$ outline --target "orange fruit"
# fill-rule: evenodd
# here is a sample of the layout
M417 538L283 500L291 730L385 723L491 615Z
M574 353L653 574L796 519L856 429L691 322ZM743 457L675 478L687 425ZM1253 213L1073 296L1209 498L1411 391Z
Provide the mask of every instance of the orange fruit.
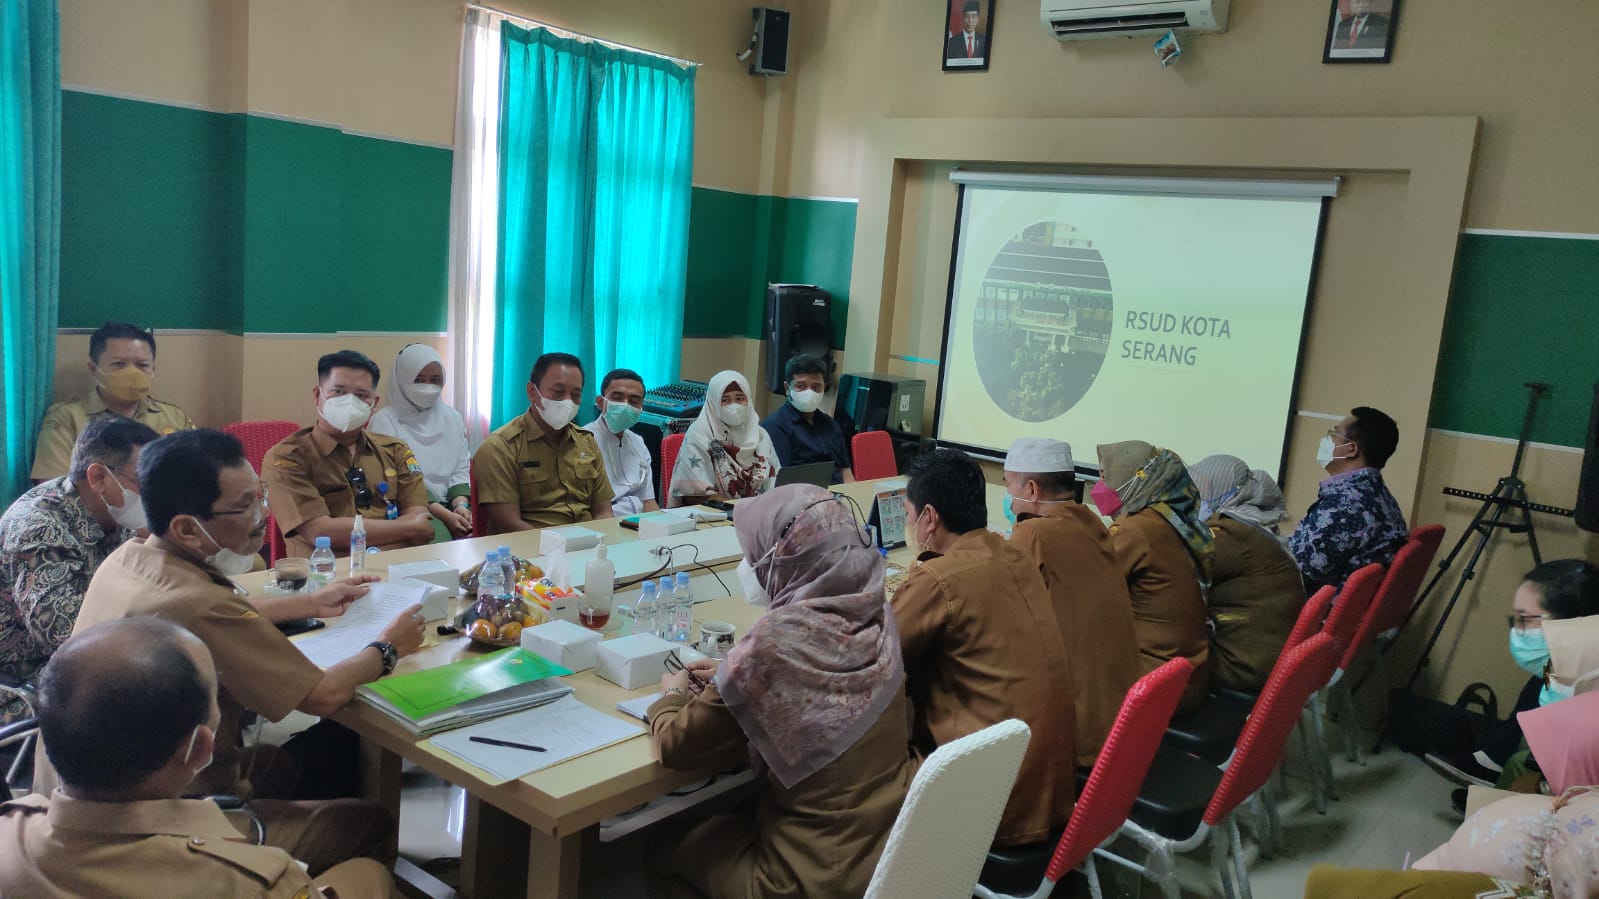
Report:
M508 642L518 641L523 628L523 625L518 621L512 621L506 623L499 628L499 639Z
M471 638L482 641L491 641L495 639L496 635L496 631L494 625L488 619L479 619L470 626L468 633Z

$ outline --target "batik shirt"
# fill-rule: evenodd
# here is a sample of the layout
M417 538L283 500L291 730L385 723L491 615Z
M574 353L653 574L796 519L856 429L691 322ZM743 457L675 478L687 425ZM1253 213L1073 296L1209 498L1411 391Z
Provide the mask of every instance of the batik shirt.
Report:
M94 517L69 478L61 477L44 482L25 493L0 518L0 682L32 684L49 657L70 636L92 574L111 553L134 533L119 527L108 534ZM31 714L18 695L0 684L0 725Z
M1289 539L1289 545L1303 576L1309 594L1324 585L1340 586L1355 571L1371 563L1389 564L1408 538L1407 526L1397 502L1386 486L1378 468L1365 467L1333 476L1321 482L1318 496Z

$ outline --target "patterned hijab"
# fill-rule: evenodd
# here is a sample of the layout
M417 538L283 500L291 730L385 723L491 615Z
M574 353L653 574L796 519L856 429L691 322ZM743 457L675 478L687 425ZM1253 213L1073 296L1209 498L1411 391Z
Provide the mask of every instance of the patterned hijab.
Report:
M1220 512L1256 525L1276 535L1278 523L1286 517L1285 501L1281 490L1269 473L1263 470L1250 470L1243 460L1231 455L1217 454L1205 458L1189 468L1189 473L1198 490L1201 501L1201 518L1207 521L1210 515Z
M1125 441L1120 443L1099 445L1097 449L1102 477L1115 488L1123 504L1116 517L1125 518L1147 509L1154 509L1173 527L1184 542L1194 562L1201 583L1209 588L1215 539L1210 530L1199 517L1199 493L1180 457L1171 451L1140 441Z
M739 504L735 525L742 552L771 597L767 611L734 647L716 673L717 687L757 753L787 789L839 758L863 736L903 688L904 670L896 622L885 598L883 564L848 507L825 490L811 485L788 485Z

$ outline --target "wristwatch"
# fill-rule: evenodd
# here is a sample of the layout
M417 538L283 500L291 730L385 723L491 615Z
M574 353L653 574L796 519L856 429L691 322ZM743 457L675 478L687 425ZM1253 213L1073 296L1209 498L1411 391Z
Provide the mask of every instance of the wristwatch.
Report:
M398 661L398 653L394 646L388 642L375 641L366 645L378 649L382 660L382 675L388 675L394 670Z
M665 689L663 693L667 695L674 695L688 697L689 695L686 690L680 687L673 686Z

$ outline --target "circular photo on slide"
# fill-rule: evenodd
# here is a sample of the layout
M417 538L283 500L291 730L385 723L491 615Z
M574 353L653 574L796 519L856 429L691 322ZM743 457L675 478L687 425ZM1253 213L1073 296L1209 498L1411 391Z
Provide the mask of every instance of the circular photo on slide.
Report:
M1073 224L1044 220L1028 226L1009 239L988 268L975 301L974 354L981 384L998 407L1014 418L1032 423L1059 417L1078 403L1091 390L1105 358L1114 315L1109 274L1099 251Z

